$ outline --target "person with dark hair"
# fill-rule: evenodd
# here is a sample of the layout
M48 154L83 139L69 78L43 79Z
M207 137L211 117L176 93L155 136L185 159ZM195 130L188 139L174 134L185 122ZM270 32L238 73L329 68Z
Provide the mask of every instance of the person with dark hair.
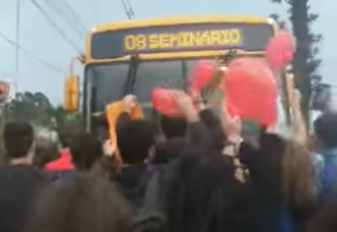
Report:
M314 125L314 131L320 147L319 152L323 159L323 162L321 170L319 170L319 194L321 197L321 199L332 196L337 196L337 133L337 127L336 129L337 121L337 113L333 112L324 113L315 120Z
M0 166L0 231L13 232L21 232L25 224L33 203L38 196L38 194L49 182L49 178L40 170L33 165L34 157L34 134L32 126L27 123L12 122L5 124L3 135L4 143L6 151L6 157L8 160L8 164Z
M326 149L332 149L337 148L337 130L335 126L337 122L337 113L335 112L326 112L328 113L324 113L317 118L314 122L314 131L317 138L321 146L321 148Z
M117 134L117 144L120 155L123 160L123 164L121 167L121 175L116 177L118 181L122 186L124 195L131 201L138 205L142 197L139 191L139 186L143 179L143 175L146 171L148 166L146 162L150 155L151 151L154 147L156 143L156 128L153 123L144 119L140 119L132 121L118 127Z
M77 134L71 139L70 144L70 151L72 159L72 161L78 171L86 171L90 169L95 162L102 158L104 154L102 145L100 141L93 135L89 133L85 132L82 132Z
M14 165L19 163L30 164L32 163L34 155L34 132L32 126L26 123L7 123L4 128L3 137L6 151L7 159L9 159L10 163Z
M122 127L117 131L117 142L120 153L124 163L127 164L136 164L143 163L148 156L151 147L155 144L156 138L156 127L152 122L142 119L131 121Z
M162 223L162 227L157 231L198 232L221 231L253 231L251 219L252 212L251 201L251 187L249 179L236 157L234 137L228 138L232 143L219 140L227 138L223 132L221 136L211 126L217 124L221 128L221 123L207 117L201 120L201 115L195 108L190 97L182 92L178 92L173 95L177 105L188 124L188 132L185 139L185 144L176 148L180 155L166 165L159 166L149 178L144 205L145 215L151 215ZM142 218L144 226L147 219L150 223L151 216Z
M180 152L187 143L186 136L191 127L188 123L184 117L173 118L166 116L161 116L160 122L160 126L163 133L165 137L165 143L160 144L156 149L156 154L151 163L160 164L166 163L177 158L179 158ZM197 111L201 122L207 131L203 137L210 136L207 140L211 143L210 147L215 149L222 150L226 136L222 129L221 123L218 117L211 110L206 107L199 94L195 92L192 92L190 98L193 102L193 104Z
M43 193L34 210L23 232L65 232L69 231L76 232L129 232L129 227L133 214L133 208L125 198L120 193L117 186L109 176L109 171L98 163L97 163L87 172L78 172L62 181L57 182ZM80 167L87 162L82 163L83 159L80 163Z
M117 124L112 127L115 128L117 151L114 155L115 160L119 167L119 170L115 177L116 180L120 186L125 197L129 200L136 204L140 203L142 197L139 191L139 184L142 182L143 176L147 169L147 161L156 143L157 131L155 124L148 120L143 119L141 110L136 102L135 96L131 95L126 95L123 100L119 102L119 108L115 124ZM137 113L137 117L133 117L135 110Z
M184 118L180 118L176 117L176 118L169 117L161 114L160 116L159 114L159 123L162 131L167 140L169 140L175 138L184 137L186 134L188 124Z

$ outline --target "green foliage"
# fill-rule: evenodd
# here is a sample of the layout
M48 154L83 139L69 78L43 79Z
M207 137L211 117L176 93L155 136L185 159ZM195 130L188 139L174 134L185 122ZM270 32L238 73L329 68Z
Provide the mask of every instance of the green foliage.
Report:
M51 108L49 114L53 116L53 119L55 123L55 127L53 128L57 131L61 138L62 142L66 142L71 135L77 132L82 130L83 123L81 114L77 113L73 113L65 111L62 106L58 106L54 108Z
M15 98L11 102L4 105L3 112L3 117L6 122L16 121L23 122L28 122L34 125L38 125L42 126L49 127L52 123L50 115L46 114L48 109L53 108L47 97L43 94L39 92L35 93L27 92L22 93L18 93Z
M9 122L17 121L22 122L27 122L35 126L40 126L51 129L55 130L63 137L69 135L73 132L75 132L82 129L82 124L81 115L78 113L71 113L67 112L60 106L54 107L50 102L48 98L43 93L39 92L34 93L30 92L26 92L22 93L17 93L15 99L8 103L2 106L1 123L1 132L3 127L4 123ZM3 148L1 140L0 143L0 162L3 152Z
M319 72L322 60L316 57L319 53L319 46L323 40L323 36L312 31L311 27L318 18L318 14L310 13L310 0L292 1L294 0L284 0L285 2L289 4L289 17L292 23L293 33L296 39L296 49L293 62L293 70L295 78L295 84L302 94L302 110L308 121L309 110L309 106L312 90L316 85L320 83L322 78ZM282 0L270 0L274 3L281 3Z

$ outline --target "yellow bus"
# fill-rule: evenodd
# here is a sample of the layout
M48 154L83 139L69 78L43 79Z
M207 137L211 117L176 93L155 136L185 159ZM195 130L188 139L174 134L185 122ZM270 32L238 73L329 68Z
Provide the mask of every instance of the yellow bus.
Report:
M136 95L145 112L151 112L146 109L149 105L151 90L166 81L180 81L184 79L192 63L199 59L213 59L231 49L236 49L239 56L264 56L265 48L269 40L277 31L277 25L271 18L246 16L188 16L184 17L168 17L115 22L94 27L87 37L85 45L85 51L83 61L85 67L82 96L83 113L85 118L87 128L94 132L97 128L94 115L99 112L104 112L106 105L121 99L124 95L132 93ZM78 98L78 89L75 92L73 104L66 108L76 109ZM76 86L79 82L75 80Z

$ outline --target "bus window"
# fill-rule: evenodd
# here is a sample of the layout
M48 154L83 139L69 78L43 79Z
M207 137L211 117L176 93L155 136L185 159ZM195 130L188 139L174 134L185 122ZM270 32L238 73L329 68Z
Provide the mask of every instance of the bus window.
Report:
M98 90L96 93L94 105L92 111L93 113L102 112L105 110L105 106L109 104L114 101L119 100L123 97L123 93L125 81L127 77L128 69L128 64L124 63L115 64L93 65L88 67L87 71L89 79L94 87Z
M140 62L137 71L135 83L133 87L134 92L143 108L144 111L152 111L150 100L152 90L156 87L168 85L169 88L181 89L184 85L183 66L184 61L174 60L176 61L164 61L144 62ZM128 63L109 63L111 64L99 65L93 65L88 68L87 72L94 86L99 90L96 94L96 100L93 112L100 112L104 111L104 107L111 102L122 99L124 95L124 87L127 77L129 65Z

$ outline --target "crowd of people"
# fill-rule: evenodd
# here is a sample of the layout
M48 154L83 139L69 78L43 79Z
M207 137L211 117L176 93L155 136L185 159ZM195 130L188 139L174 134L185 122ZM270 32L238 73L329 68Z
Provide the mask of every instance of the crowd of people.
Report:
M68 138L59 139L55 132L41 129L36 131L27 123L12 122L6 124L3 133L7 164L0 166L0 232L6 232L228 232L333 232L337 231L337 186L337 114L332 112L323 113L314 123L315 136L309 138L299 108L300 99L297 95L293 108L294 121L291 135L285 136L274 128L261 125L257 134L248 138L243 135L241 118L230 116L224 107L221 117L215 115L203 102L198 94L191 95L176 90L172 96L182 117L172 118L158 114L155 120L140 119L128 121L128 115L137 102L134 96L125 96L124 101L125 111L119 117L116 129L117 145L110 141L102 142L97 137L86 132L77 133ZM117 152L124 163L115 160Z

